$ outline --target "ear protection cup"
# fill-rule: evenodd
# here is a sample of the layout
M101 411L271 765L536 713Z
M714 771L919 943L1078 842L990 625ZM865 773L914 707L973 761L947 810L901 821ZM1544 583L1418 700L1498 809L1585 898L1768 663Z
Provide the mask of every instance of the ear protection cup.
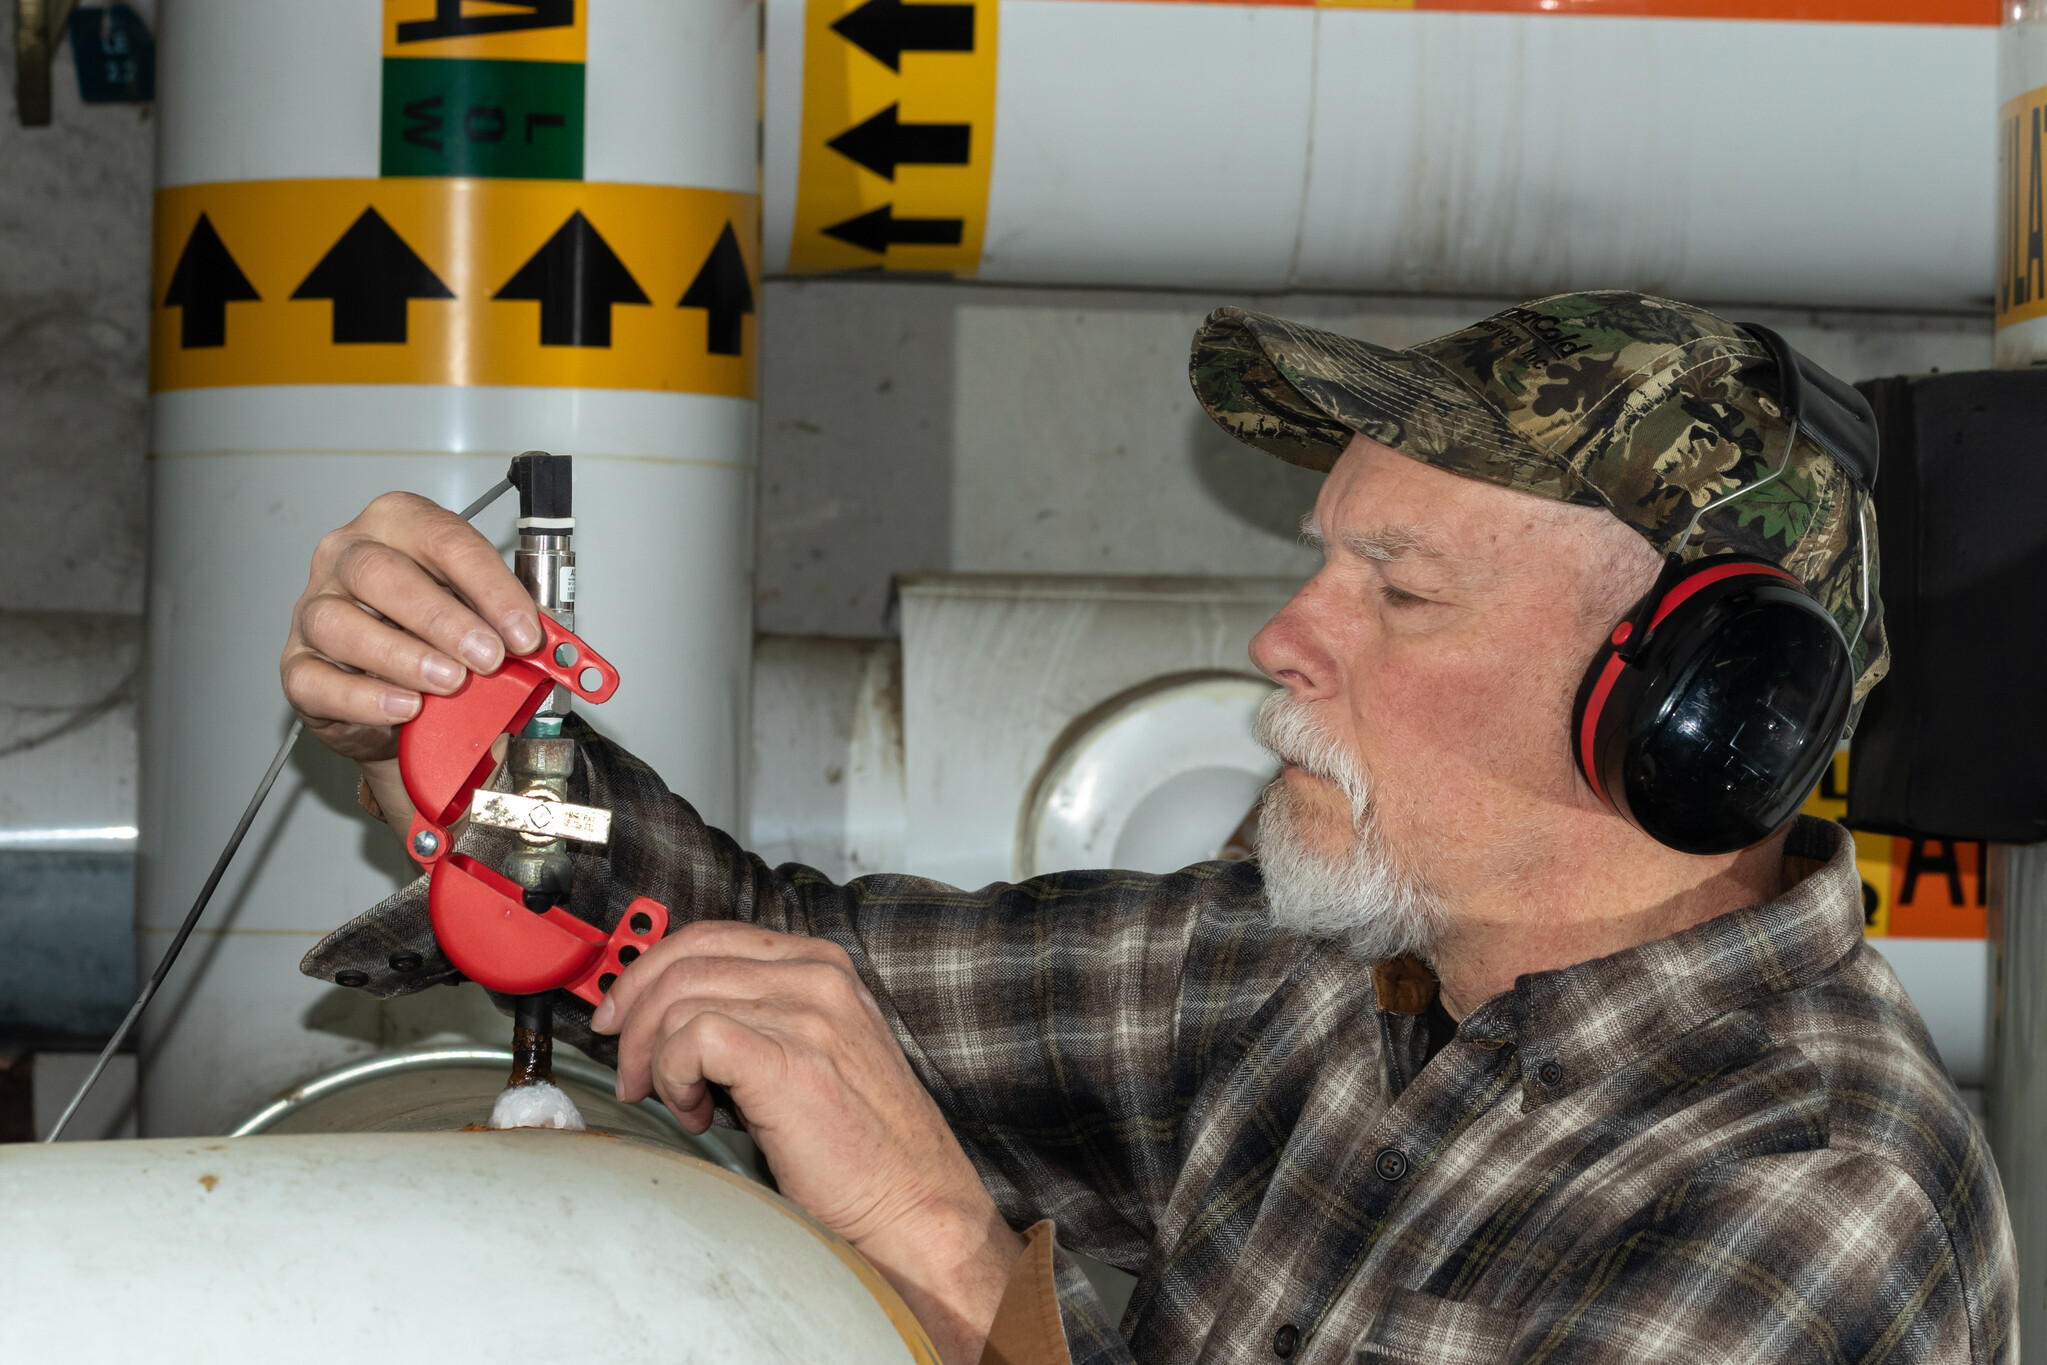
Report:
M1853 685L1849 645L1829 613L1787 572L1773 564L1737 556L1720 556L1668 568L1641 607L1616 628L1595 658L1578 692L1572 731L1578 765L1599 799L1668 848L1694 854L1724 854L1757 844L1790 820L1817 782L1846 725Z

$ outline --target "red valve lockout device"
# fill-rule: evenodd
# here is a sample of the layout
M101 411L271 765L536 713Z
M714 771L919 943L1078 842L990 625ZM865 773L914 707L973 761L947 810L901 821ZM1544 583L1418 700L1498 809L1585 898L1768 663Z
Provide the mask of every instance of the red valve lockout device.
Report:
M473 794L489 779L494 766L491 750L499 736L517 733L535 715L558 683L591 704L607 701L620 685L617 671L581 639L542 613L543 645L531 655L509 656L494 674L470 673L460 689L448 696L424 695L419 715L399 729L398 751L401 779L417 810L408 837L408 849L430 870L429 907L435 936L454 967L488 989L523 996L562 987L593 1004L601 1000L615 975L667 932L668 911L646 896L635 900L609 936L555 905L538 914L526 908L523 887L471 858L451 852L448 828L468 811Z

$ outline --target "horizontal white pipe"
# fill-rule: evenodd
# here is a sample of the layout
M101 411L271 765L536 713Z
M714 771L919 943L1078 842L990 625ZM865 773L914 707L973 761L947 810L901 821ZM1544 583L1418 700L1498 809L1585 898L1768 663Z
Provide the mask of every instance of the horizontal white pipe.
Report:
M138 836L137 827L130 825L76 828L35 828L0 830L0 846L20 848L59 847L82 844L98 845L133 844Z
M1993 27L1742 21L1066 0L1001 0L991 183L979 277L990 281L1274 290L1316 289L1524 296L1574 288L1627 287L1702 299L1790 305L1959 309L1982 307L1990 289L1994 153L1988 93L1996 76ZM800 142L802 67L846 58L801 52L803 0L769 0L764 198L767 269L786 269L798 181ZM909 100L923 76L910 56L899 85Z

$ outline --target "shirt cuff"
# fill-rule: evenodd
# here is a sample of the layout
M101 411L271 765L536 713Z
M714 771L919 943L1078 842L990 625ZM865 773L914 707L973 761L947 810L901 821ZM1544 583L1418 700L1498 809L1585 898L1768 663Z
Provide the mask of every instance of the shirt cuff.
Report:
M1044 1219L1022 1233L1027 1246L1011 1273L981 1356L981 1365L1071 1365L1055 1284L1054 1224Z

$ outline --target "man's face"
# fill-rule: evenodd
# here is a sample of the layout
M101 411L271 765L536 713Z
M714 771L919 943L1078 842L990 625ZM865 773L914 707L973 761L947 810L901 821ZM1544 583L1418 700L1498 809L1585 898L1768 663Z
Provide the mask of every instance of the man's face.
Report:
M1325 481L1312 519L1325 556L1323 568L1253 639L1253 662L1286 689L1295 740L1275 746L1287 763L1266 805L1291 864L1267 867L1269 885L1308 862L1335 865L1366 850L1382 864L1378 889L1421 898L1418 923L1455 914L1473 895L1535 870L1554 835L1600 809L1574 768L1567 730L1578 681L1615 614L1655 576L1655 555L1644 542L1603 511L1579 509L1448 474L1358 436ZM1299 747L1306 730L1350 762L1350 782ZM1379 947L1427 951L1426 933L1408 937ZM1369 805L1359 808L1360 785L1369 789Z

